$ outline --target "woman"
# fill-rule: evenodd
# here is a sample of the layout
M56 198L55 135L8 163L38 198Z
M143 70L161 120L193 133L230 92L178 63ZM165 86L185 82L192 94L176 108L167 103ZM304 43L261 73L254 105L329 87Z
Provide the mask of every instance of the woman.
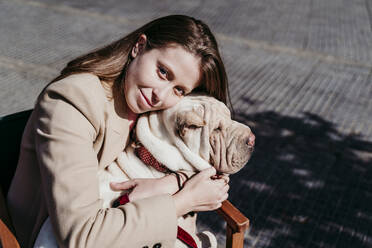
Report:
M59 76L48 85L40 95L24 132L17 170L8 194L8 203L16 233L22 247L31 247L45 219L50 216L59 247L151 247L159 243L164 247L173 247L176 238L177 226L177 218L191 211L205 211L217 209L227 197L228 186L226 178L217 177L213 168L201 172L186 181L180 191L175 176L169 175L159 179L132 180L126 183L111 185L116 190L133 189L129 195L130 203L116 208L102 209L98 188L97 171L108 166L125 147L128 143L130 129L135 121L137 114L163 109L173 106L185 95L193 91L205 92L226 103L228 90L226 73L213 34L203 22L187 16L175 15L156 19L121 39L107 46L80 57L68 63ZM164 185L173 185L170 189Z

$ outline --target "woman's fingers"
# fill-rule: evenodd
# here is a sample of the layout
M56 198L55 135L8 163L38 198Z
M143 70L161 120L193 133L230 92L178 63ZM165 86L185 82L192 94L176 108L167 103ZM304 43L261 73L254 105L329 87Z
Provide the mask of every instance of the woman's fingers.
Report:
M227 200L228 198L228 194L226 191L225 193L221 194L218 200L215 201L208 204L199 205L198 208L205 209L205 211L212 210L214 210L220 207L221 207L223 201ZM204 210L200 210L198 211L202 211Z
M202 170L200 173L197 174L204 178L210 178L216 175L216 169L213 167L211 167L207 169Z
M218 203L203 205L199 205L194 211L198 212L199 211L212 211L217 209L221 207L222 206L222 202L218 202Z
M201 205L196 208L198 209L194 211L208 211L215 210L221 207L222 206L222 202L228 199L228 194L227 192L223 194L219 200L219 201L213 203Z
M128 190L134 188L137 184L135 180L128 180L130 181L120 182L111 182L110 185L111 189L115 191L119 191Z
M229 183L229 179L230 180L228 175L224 174L220 175L219 174L219 178L224 180L226 184Z
M221 195L225 195L228 191L229 190L229 186L230 185L226 184L221 188Z
M214 179L216 180L212 180L212 182L210 183L212 183L214 188L221 191L222 190L227 186L228 187L229 185L227 181L228 180L222 179Z
M228 199L228 193L226 192L221 199L221 203L222 202Z
M222 179L226 182L224 183L229 183L229 175L227 174L217 174L211 177L213 180L220 179Z

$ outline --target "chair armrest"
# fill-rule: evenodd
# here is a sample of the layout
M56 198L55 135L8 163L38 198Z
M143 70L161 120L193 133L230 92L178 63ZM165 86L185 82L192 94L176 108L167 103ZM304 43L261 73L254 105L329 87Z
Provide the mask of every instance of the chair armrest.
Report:
M1 219L3 223L10 228L11 231L13 231L11 222L7 208L7 207L4 195L3 194L1 186L0 189L0 221Z
M3 248L18 248L20 247L15 237L12 233L0 218L0 238L1 244Z
M224 218L227 224L226 231L226 248L243 248L244 244L244 235L245 231L249 226L249 219L242 214L236 207L227 200L222 203L221 209L220 207L216 212Z
M222 204L221 208L218 209L217 212L219 214L224 218L227 223L227 225L231 227L235 232L239 232L244 231L249 227L249 219L240 212L232 203L227 200L225 200Z
M0 188L0 236L1 246L0 247L7 248L18 248L20 247L15 237L11 231L8 227L12 228L11 223L7 209L5 199L2 192L1 187Z

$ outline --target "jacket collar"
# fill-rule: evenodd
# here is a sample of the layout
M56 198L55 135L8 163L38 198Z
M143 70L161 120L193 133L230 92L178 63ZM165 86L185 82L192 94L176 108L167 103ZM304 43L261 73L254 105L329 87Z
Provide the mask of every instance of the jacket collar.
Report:
M106 128L104 142L101 149L100 164L101 166L105 167L114 161L117 157L125 148L129 142L129 122L122 110L116 106L114 99L107 102L108 106L108 110L106 118Z

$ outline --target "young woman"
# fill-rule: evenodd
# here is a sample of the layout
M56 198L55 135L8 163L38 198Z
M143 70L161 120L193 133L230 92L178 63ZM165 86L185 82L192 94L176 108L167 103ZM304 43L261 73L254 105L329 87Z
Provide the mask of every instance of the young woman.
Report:
M121 39L107 46L80 57L68 63L59 76L48 85L40 95L24 132L17 170L8 195L8 203L16 233L22 247L31 247L45 219L50 216L59 247L150 247L158 243L165 247L173 247L176 238L177 226L177 218L191 211L205 211L217 209L227 197L228 186L226 178L215 177L215 169L205 170L185 181L181 190L179 190L176 177L171 174L160 179L142 179L111 185L116 190L133 189L129 195L130 203L116 208L102 209L98 188L97 171L108 166L125 147L128 143L130 129L138 114L167 108L173 106L184 96L193 91L205 92L226 103L228 99L228 89L226 73L213 34L203 22L187 16L175 15L156 19Z

